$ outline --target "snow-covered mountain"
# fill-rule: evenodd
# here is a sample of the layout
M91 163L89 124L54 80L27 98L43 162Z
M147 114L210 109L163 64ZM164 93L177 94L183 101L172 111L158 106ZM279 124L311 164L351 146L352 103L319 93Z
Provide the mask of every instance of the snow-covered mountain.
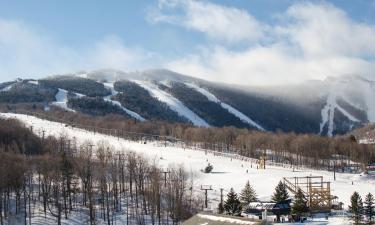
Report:
M4 104L31 103L41 103L45 105L53 105L69 111L86 113L94 115L103 115L111 113L118 114L141 121L156 120L175 122L190 123L194 125L207 127L212 126L231 126L251 128L260 130L273 131L281 130L286 132L309 133L328 135L342 134L371 122L375 122L375 82L360 76L345 76L334 78L329 78L323 81L310 81L297 85L271 86L264 87L250 86L241 86L210 82L162 69L126 73L121 71L111 70L101 70L68 75L48 77L40 80L20 80L0 84L0 103Z

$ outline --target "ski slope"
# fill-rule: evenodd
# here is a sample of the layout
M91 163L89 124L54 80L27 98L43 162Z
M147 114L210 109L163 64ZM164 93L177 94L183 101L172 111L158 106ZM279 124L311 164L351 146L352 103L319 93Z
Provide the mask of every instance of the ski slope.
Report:
M76 111L72 109L67 106L68 99L67 94L68 96L68 91L63 89L61 89L59 88L57 93L55 97L56 99L56 101L51 103L53 105L61 108L68 111L74 112Z
M360 87L362 91L363 89L364 95L364 99L366 103L367 109L367 116L370 122L375 122L375 103L374 99L375 93L375 84L374 82L368 83L363 82L361 86Z
M7 86L0 90L0 92L5 92L10 91L10 90L14 84L14 83Z
M28 83L36 85L39 85L39 81L37 80L31 80L29 81L28 82Z
M211 101L217 103L223 108L227 110L228 112L232 114L238 118L242 121L250 125L251 126L263 131L265 130L263 127L247 116L230 105L220 101L217 97L205 89L204 89L200 87L195 84L191 83L185 83L187 86L197 91L207 97L209 101Z
M168 93L158 88L158 86L148 81L132 80L132 81L136 83L143 88L147 90L150 94L152 96L156 98L160 101L166 103L170 109L176 112L181 116L184 117L190 121L196 126L209 127L209 125L206 121L201 118L187 107L180 101L179 100Z
M235 155L219 156L203 150L195 149L186 149L181 147L160 145L157 143L148 143L146 144L119 139L116 137L95 133L57 123L44 120L30 116L18 114L5 113L1 113L0 116L4 118L15 118L25 123L26 126L33 126L33 131L40 136L42 130L46 130L46 135L50 135L58 137L65 134L69 137L75 137L79 144L89 141L95 144L101 141L105 141L111 144L116 151L132 151L143 155L151 160L155 160L159 163L160 167L165 168L171 165L183 165L187 171L191 172L194 176L194 184L199 195L203 194L199 190L201 185L212 185L213 190L209 192L209 207L215 208L220 200L220 188L224 188L224 195L233 187L236 192L240 192L248 180L250 181L257 193L260 200L269 201L276 185L282 177L309 176L324 176L324 180L331 182L332 195L339 197L339 201L343 202L346 209L350 201L350 197L353 192L357 191L363 196L369 192L374 192L375 177L359 174L336 173L336 180L334 181L332 172L307 169L296 169L293 173L293 168L287 167L267 165L266 170L258 170L255 160L244 161L245 157L239 157ZM208 163L212 164L214 168L212 173L208 174L200 172Z
M129 115L134 118L140 121L145 121L147 120L135 112L124 107L123 107L121 103L117 101L111 99L113 95L114 96L118 94L118 93L114 88L114 83L103 83L105 87L111 90L111 95L105 96L103 99L108 102L112 103L112 104L117 106L119 107Z
M327 134L329 136L333 136L334 126L334 120L335 112L336 108L339 111L346 117L350 120L354 122L359 122L361 121L352 115L339 105L337 104L336 99L336 95L332 90L332 92L328 94L326 104L321 111L322 121L320 124L320 130L319 134L322 134L323 130L326 125L328 125L328 129Z

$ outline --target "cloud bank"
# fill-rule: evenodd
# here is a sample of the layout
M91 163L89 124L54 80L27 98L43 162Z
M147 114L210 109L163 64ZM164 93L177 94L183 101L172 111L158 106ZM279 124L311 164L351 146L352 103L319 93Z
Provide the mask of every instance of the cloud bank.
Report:
M149 11L148 16L148 20L153 23L165 22L170 24L184 26L185 28L201 32L205 34L210 38L215 40L229 42L229 43L255 41L264 37L264 30L266 27L259 22L250 14L243 10L231 7L227 7L203 1L160 0L157 8ZM175 13L179 11L179 15Z
M258 21L246 11L234 8L221 6L210 2L186 0L160 0L157 10L151 11L147 17L154 23L166 23L203 33L212 41L212 45L204 48L198 52L167 63L167 67L178 72L202 77L206 79L239 84L260 85L295 83L310 79L323 79L330 76L338 76L351 74L374 77L375 41L375 26L371 24L360 23L351 19L345 12L331 4L323 2L316 3L303 1L293 5L286 11L276 16L275 23L267 24ZM241 50L235 50L230 46L237 42L246 42L245 48Z
M48 32L41 31L23 22L0 19L0 81L8 81L18 77L27 78L39 78L48 75L56 74L73 73L80 70L92 70L106 68L111 68L127 70L138 69L144 68L147 62L151 67L156 65L149 62L157 63L158 57L140 48L131 48L125 45L123 41L118 37L113 35L109 35L98 41L80 49L69 47L57 42L52 37L48 36Z

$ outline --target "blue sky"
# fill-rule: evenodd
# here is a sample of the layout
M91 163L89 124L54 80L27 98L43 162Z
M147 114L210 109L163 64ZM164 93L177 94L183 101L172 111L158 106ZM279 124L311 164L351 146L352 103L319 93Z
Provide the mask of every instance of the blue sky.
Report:
M328 76L338 76L345 73L363 74L369 76L374 68L375 48L366 46L374 44L375 27L375 1L370 0L304 1L282 0L232 0L202 1L180 0L139 1L53 0L48 1L42 0L0 0L0 81L23 77L42 77L49 74L74 72L80 70L92 70L102 68L113 68L127 71L161 67L169 68L179 72L211 80L218 80L231 83L266 84L280 83L310 79L323 79ZM268 64L274 65L275 69L270 69Z

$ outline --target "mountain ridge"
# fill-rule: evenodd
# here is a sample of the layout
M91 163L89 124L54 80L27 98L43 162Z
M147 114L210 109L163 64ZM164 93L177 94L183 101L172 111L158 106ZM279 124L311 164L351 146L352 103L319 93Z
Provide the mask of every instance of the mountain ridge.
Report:
M286 132L307 133L312 133L331 136L346 133L354 129L375 121L375 106L370 99L375 96L374 82L361 76L346 76L330 78L323 81L309 81L299 84L280 86L250 86L232 85L205 80L163 69L158 69L130 72L125 72L118 70L107 69L88 72L83 71L75 74L56 75L37 80L20 80L0 84L0 104L12 104L38 102L48 105L60 106L66 104L62 109L97 115L104 115L108 113L123 114L131 118L149 120L163 120L169 122L185 122L200 126L232 126L271 131L281 130ZM61 99L56 98L62 91L66 92L65 103L61 104ZM25 98L27 91L34 94L36 98ZM121 82L130 82L125 88L120 89Z

